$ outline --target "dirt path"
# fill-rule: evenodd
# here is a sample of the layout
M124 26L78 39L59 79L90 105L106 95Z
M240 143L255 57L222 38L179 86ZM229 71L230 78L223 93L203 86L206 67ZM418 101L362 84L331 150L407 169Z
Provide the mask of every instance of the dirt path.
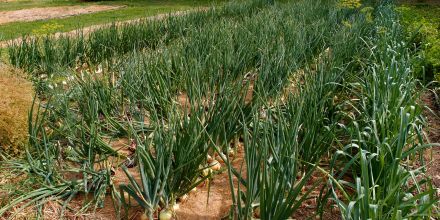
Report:
M427 120L427 133L429 142L434 143L440 143L440 106L435 105L435 95L431 92L427 92L422 96L422 100L425 104L430 110L426 109L424 111L424 115ZM425 159L429 162L427 169L427 175L431 177L433 181L433 183L437 189L437 195L440 196L440 147L434 147L425 153Z
M141 21L146 19L147 20L158 20L166 18L168 16L178 16L183 15L187 13L198 11L203 11L209 9L206 7L201 7L197 8L183 11L178 11L170 13L165 13L159 14L152 16L141 18L136 19L117 22L116 21L116 25L121 25L133 23ZM94 25L80 29L84 35L87 35L92 32L101 28L109 27L110 26L114 24L114 22L110 23L101 24L97 25ZM9 45L13 43L20 43L22 40L22 38L18 38L4 41L0 41L0 48L5 48ZM74 31L64 32L58 32L54 34L55 38L58 38L62 36L75 36L78 32L80 30L72 30Z
M35 8L18 10L10 11L4 11L0 12L0 25L13 22L25 22L48 19L69 17L74 15L87 14L93 13L101 11L114 10L124 6L97 5L90 5L88 6L69 6L51 7Z

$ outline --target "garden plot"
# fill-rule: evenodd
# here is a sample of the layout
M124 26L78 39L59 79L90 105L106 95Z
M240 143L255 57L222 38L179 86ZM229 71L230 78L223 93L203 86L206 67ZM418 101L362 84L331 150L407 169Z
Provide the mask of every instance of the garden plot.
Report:
M411 68L412 54L408 47L393 4L389 2L347 0L297 1L285 2L255 0L231 3L221 7L157 20L146 20L103 28L92 32L86 38L80 31L74 36L29 38L8 46L7 51L10 64L27 72L42 102L33 106L30 114L36 114L36 119L28 122L29 143L24 146L27 153L25 159L6 158L1 162L10 169L29 177L22 185L32 186L29 191L14 190L0 208L0 216L15 217L17 209L29 206L48 207L53 199L65 207L82 200L81 212L113 211L115 219L132 218L134 212L142 219L252 219L326 218L359 219L393 219L430 218L436 210L436 188L424 170L411 165L424 163L423 152L438 144L427 142L423 137L426 125L422 114L424 106L417 103L422 92Z
M51 19L56 18L60 18L72 16L83 14L88 14L102 11L113 10L123 7L123 6L96 5L95 5L91 5L87 6L68 6L52 7L36 8L26 9L11 11L0 11L0 25L13 22L27 22L31 21Z

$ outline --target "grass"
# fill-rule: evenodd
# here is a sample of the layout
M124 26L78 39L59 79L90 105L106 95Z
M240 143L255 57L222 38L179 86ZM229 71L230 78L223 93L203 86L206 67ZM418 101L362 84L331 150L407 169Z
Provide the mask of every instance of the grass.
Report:
M213 4L217 4L222 1L216 1L205 0L201 1L187 0L172 1L164 0L160 1L156 0L144 1L107 1L95 3L89 3L69 1L47 1L39 2L34 4L30 4L28 8L35 7L40 7L82 5L91 5L95 4L112 5L122 5L126 7L120 9L76 16L65 18L57 18L43 21L17 22L9 23L1 25L0 36L5 40L17 38L26 35L40 34L41 35L59 32L66 32L74 30L78 28L101 24L110 23L118 21L132 20L133 19L178 11L182 11L191 9L195 7L211 6ZM3 10L10 10L15 9L12 7L8 7Z
M84 205L83 210L92 210L101 207L104 196L112 196L117 216L128 218L128 210L134 206L140 206L147 217L153 218L165 210L173 211L174 205L191 190L222 172L227 172L231 191L230 219L288 219L303 207L307 200L316 201L317 208L308 217L322 216L328 204L337 206L341 219L378 219L433 218L438 200L429 177L425 176L423 151L438 144L425 143L423 132L425 122L418 99L421 91L411 63L414 56L391 3L371 1L303 1L281 2L265 0L230 3L213 9L155 21L143 21L123 26L107 27L93 32L87 39L80 35L63 38L41 37L10 46L8 51L11 64L26 70L44 101L33 109L36 119L29 121L26 161L5 158L5 164L32 177L35 188L26 192L17 192L3 204L0 214L10 216L11 208L44 204L45 199L61 199L64 208L78 194L93 194L93 199ZM132 149L136 171L127 169L127 156L112 147L109 139L127 139ZM120 185L112 185L112 171L126 173L128 181ZM234 165L234 152L240 147L244 149L243 164ZM65 173L78 173L76 178L66 178Z

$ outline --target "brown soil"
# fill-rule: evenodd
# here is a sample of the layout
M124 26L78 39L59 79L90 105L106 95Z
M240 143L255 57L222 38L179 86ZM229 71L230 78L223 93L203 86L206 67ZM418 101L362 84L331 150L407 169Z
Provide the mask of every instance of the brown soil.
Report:
M422 100L428 109L424 109L424 115L427 120L427 138L430 143L440 143L440 107L435 104L435 95L431 92L427 92L422 96ZM438 192L438 196L440 196L440 147L433 147L433 148L425 152L425 158L429 163L427 167L427 175L431 177L436 188Z
M11 11L4 11L0 12L0 25L13 22L26 22L30 21L50 19L57 18L62 18L82 14L86 14L93 13L101 11L112 10L117 9L123 7L121 6L97 5L92 5L88 6L68 6L52 7L36 8L26 9Z
M209 220L220 219L227 216L231 207L232 203L230 185L227 170L213 177L213 179L198 187L197 191L189 195L188 200L180 204L179 203L179 208L176 212L176 218L179 220ZM236 156L233 162L233 167L238 171L244 162L244 150L242 147L238 147ZM234 178L235 189L237 186L238 182L236 178ZM227 167L223 164L222 162L222 167Z

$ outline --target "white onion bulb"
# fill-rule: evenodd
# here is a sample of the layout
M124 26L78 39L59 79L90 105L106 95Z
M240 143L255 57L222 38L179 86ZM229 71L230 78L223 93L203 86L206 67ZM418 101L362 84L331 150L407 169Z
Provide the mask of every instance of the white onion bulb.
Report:
M254 215L256 218L260 218L260 207L256 207L254 210Z
M173 205L173 210L175 211L180 209L180 205L177 203Z
M179 199L180 202L184 202L188 200L188 196L189 195L186 194L182 195Z
M167 209L163 209L160 213L159 218L159 220L171 220L173 215L171 211Z
M212 170L216 171L220 170L221 166L219 162L216 160L215 160L208 165L210 166Z
M205 168L202 172L203 176L205 176L205 177L209 175L211 172L211 168Z
M214 160L213 159L208 153L207 158L207 162L210 163Z

